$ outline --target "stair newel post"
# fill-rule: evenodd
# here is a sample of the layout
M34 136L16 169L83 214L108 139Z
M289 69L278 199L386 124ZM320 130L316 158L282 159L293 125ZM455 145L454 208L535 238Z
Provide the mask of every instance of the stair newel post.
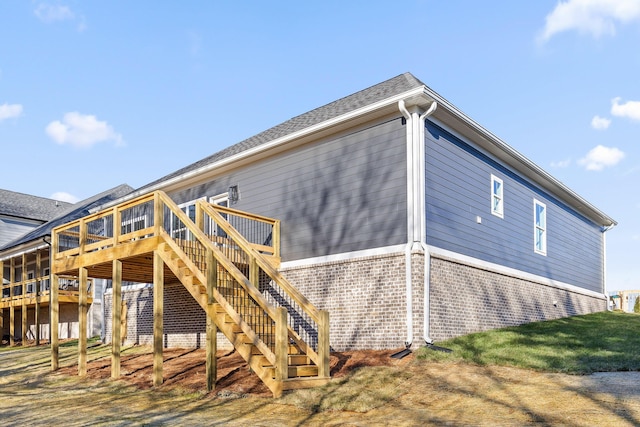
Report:
M288 337L287 310L283 307L278 307L276 310L276 316L275 320L276 324L276 340L275 353L276 357L275 376L277 381L281 381L288 378L288 352L289 342Z
M213 296L213 291L217 283L217 272L218 268L216 259L211 248L207 248L206 257L207 296L206 339L206 368L207 390L212 391L215 387L217 375L217 361L216 357L217 349L217 326L215 322L214 315L213 304L215 300Z
M330 377L330 350L329 333L330 329L329 314L328 310L319 310L318 335L318 356L319 360L318 373L318 377Z
M280 257L280 235L281 225L280 220L276 220L273 225L272 232L272 241L274 253L273 254L278 260Z

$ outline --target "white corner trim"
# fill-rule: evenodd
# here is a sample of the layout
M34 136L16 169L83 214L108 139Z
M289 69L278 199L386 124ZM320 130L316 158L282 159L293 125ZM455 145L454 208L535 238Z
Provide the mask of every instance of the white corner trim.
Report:
M489 262L440 248L428 245L427 247L430 255L437 258L447 259L459 262L462 264L496 273L510 276L515 278L538 283L555 288L598 298L608 298L605 294L581 288L577 286L544 277L512 268Z
M404 254L406 244L401 244L399 245L389 246L357 251L334 254L324 256L314 257L290 261L282 262L280 269L284 269L308 266L318 264L322 264L332 262L346 261L354 259L395 254Z

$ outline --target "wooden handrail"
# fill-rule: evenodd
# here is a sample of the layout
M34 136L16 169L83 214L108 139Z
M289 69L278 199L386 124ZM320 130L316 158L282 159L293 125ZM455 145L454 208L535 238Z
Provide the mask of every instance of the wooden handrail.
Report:
M268 303L264 297L256 288L252 286L247 278L242 273L202 231L198 229L190 218L163 192L159 192L161 202L172 211L193 234L200 243L207 249L211 249L216 259L226 270L230 272L236 281L238 281L249 294L269 316L271 319L275 319L276 315L274 308Z
M255 258L258 265L269 277L278 283L289 296L317 323L320 323L320 310L315 307L312 303L284 278L259 252L254 249L252 245L245 240L242 235L223 218L217 211L219 207L213 208L210 204L199 201L197 202L207 214L214 218L214 220L234 241L244 252Z

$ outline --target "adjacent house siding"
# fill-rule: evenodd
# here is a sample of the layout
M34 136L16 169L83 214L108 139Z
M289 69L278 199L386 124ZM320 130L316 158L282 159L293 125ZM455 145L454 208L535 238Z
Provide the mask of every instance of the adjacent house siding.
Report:
M241 199L231 207L276 218L282 220L282 257L284 261L387 246L406 242L406 154L405 129L400 119L396 118L343 136L326 139L257 162L209 182L170 196L178 203L226 192L230 185L238 185Z
M0 247L4 246L4 245L17 239L28 232L41 225L41 222L22 220L0 216Z
M426 187L427 243L444 249L598 292L602 292L602 242L600 228L472 146L432 123L428 123L426 135ZM546 203L547 209L547 256L534 253L533 199ZM504 181L504 218L492 215L490 208L491 193L490 189L491 173Z

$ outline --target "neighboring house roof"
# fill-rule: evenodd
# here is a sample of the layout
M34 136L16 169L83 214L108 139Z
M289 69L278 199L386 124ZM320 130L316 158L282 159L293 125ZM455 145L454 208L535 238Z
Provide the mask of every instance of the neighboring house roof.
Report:
M418 106L424 109L428 108L434 100L438 107L430 118L449 127L517 171L523 176L535 183L602 227L610 227L618 223L610 217L469 117L410 73L405 73L295 117L141 187L126 197L129 198L159 189L182 188L204 178L206 174L214 174L226 167L233 168L249 157L292 142L320 136L329 129L345 128L395 112L399 115L398 102L403 99L408 106Z
M47 221L59 215L67 207L71 206L71 203L11 191L0 189L0 215L4 215L21 218L40 221Z
M121 198L134 190L128 184L123 184L98 194L72 205L68 206L56 217L0 248L0 252L37 240L41 240L44 236L50 236L52 229L58 226L89 215L90 209L110 202Z

